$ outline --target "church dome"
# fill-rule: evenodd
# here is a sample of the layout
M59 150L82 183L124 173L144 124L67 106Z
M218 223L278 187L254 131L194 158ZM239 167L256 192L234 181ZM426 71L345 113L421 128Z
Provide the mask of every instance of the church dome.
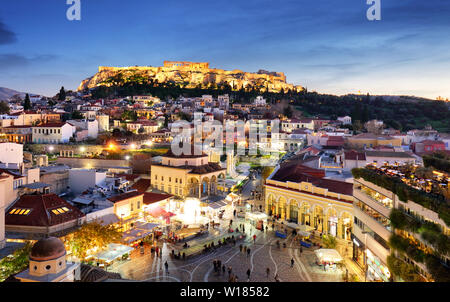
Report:
M65 255L66 253L65 247L63 243L60 239L53 237L48 237L50 238L41 239L34 244L31 251L30 256L30 260L39 261L44 261L56 259L60 257Z

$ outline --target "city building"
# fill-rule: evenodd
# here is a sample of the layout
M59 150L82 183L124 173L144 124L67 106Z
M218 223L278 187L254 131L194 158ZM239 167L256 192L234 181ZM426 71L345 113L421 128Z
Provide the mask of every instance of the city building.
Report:
M36 194L34 195L23 195L16 201L11 204L5 211L5 228L7 232L32 235L36 237L43 237L54 234L61 236L67 232L72 230L82 224L84 220L85 214L60 197L55 194Z
M22 143L20 144L30 143L32 140L32 130L31 126L8 126L10 127L5 127L1 129L2 132L6 137L9 142Z
M64 122L59 122L57 123L48 123L37 126L32 127L32 137L33 143L53 144L68 143L70 139L76 131L76 127L68 123Z
M171 194L184 197L188 196L200 198L217 194L218 190L217 185L219 178L225 178L226 169L223 169L219 164L208 161L208 155L202 152L195 150L193 146L190 150L190 154L186 154L176 155L170 150L162 156L162 162L159 164L152 164L151 169L151 182L153 188Z
M355 220L353 232L354 254L354 260L366 269L367 279L385 281L391 280L416 281L448 281L450 260L448 256L448 248L438 244L437 240L447 240L450 233L448 217L448 193L444 193L448 185L448 174L444 172L434 171L432 177L425 182L415 172L416 166L407 165L376 167L369 164L366 168L353 169L354 183L354 210Z
M441 141L429 140L423 140L425 141L417 142L412 142L411 147L412 151L416 153L416 154L431 153L438 151L442 151L446 150L445 142Z
M379 146L393 146L400 147L402 144L402 140L399 138L395 138L390 136L384 135L379 135L371 133L363 133L351 137L347 137L348 144L352 147L362 149L371 148Z
M303 225L307 225L313 227L319 232L325 234L330 234L340 239L350 240L353 221L353 187L351 183L328 179L325 178L325 171L308 167L295 161L279 165L266 180L264 187L265 193L265 210L267 215L280 215L281 219Z

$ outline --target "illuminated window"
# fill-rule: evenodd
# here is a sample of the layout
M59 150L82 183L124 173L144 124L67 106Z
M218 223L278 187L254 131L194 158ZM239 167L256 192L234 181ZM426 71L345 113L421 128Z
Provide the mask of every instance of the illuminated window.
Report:
M70 211L67 207L61 207L63 208L52 209L51 211L56 215L62 214L67 212Z
M31 209L15 208L13 209L9 212L9 214L16 215L28 215L31 211Z

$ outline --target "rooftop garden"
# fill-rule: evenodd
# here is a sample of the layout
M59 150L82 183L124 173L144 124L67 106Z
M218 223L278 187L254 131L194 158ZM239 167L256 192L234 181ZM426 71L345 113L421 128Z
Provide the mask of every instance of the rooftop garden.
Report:
M449 185L450 177L445 173L431 170L433 169L422 168L414 165L392 166L387 166L379 168L369 165L364 168L356 168L352 169L353 178L361 178L396 194L401 201L405 202L412 201L424 207L437 213L447 226L450 226L450 204L449 206L450 196Z
M435 152L435 153L428 155L424 155L423 158L424 165L427 167L434 167L435 169L450 173L450 155L446 153L442 152Z

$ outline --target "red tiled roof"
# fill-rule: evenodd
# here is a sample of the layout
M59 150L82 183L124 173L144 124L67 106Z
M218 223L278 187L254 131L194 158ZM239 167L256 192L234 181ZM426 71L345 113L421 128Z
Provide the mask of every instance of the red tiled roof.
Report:
M366 156L365 153L361 153L354 150L352 150L344 153L345 159L348 160L366 160Z
M275 174L271 179L277 181L286 182L288 181L297 183L304 182L308 182L312 183L315 187L325 188L332 192L342 194L348 195L352 195L353 189L353 184L329 179L324 179L325 175L325 171L320 169L316 169L312 168L293 162L294 163L288 163L282 166Z
M71 221L85 216L85 214L60 197L55 194L45 194L41 195L22 195L19 200L13 204L5 214L5 225L43 226L52 226ZM13 208L31 209L28 215L9 214ZM57 215L52 212L53 209L61 208L66 207L70 211L63 213Z
M293 182L309 181L317 177L325 177L325 172L322 170L312 168L302 165L297 162L288 162L280 167L280 169L273 175L272 180L284 182L290 181Z
M146 192L142 194L144 194L143 203L147 205L151 204L173 197L173 195L167 194L154 193L150 192Z
M279 186L271 184L265 184L265 186L273 187L291 191L299 192L315 196L324 196L316 193L307 192L307 191L298 190L281 186ZM325 198L334 200L346 203L348 203L352 204L353 202L348 200L340 199L330 196L325 196L326 197ZM353 188L353 185L352 186Z
M33 126L27 125L18 125L14 126L2 127L5 129L9 129L24 128L30 128Z
M118 173L114 175L117 177L124 178L129 181L134 181L141 176L138 174L128 174L122 173Z
M137 191L131 191L133 192L129 192L114 196L107 198L110 201L114 203L118 202L131 198L142 195L144 194Z
M47 128L52 127L50 128L61 127L67 123L64 122L52 122L54 123L50 123L42 124L34 127L44 128L43 127Z
M328 140L327 141L327 146L340 146L344 145L345 142L342 136L329 136Z
M132 185L132 189L136 189L138 192L142 193L146 191L150 187L151 183L150 179L141 179L136 182L136 183Z
M444 145L446 144L442 141L426 140L422 141L419 143L426 145Z

